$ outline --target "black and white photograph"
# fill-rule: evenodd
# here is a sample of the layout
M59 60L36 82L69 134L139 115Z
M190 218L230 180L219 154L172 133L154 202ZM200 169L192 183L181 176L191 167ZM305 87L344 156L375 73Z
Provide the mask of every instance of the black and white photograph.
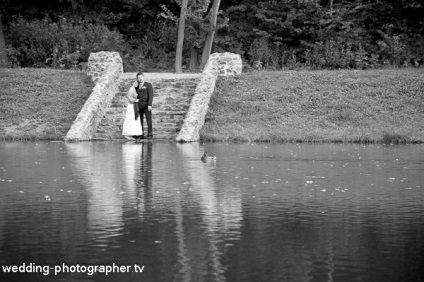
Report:
M0 0L0 282L104 282L424 282L424 0L38 0Z

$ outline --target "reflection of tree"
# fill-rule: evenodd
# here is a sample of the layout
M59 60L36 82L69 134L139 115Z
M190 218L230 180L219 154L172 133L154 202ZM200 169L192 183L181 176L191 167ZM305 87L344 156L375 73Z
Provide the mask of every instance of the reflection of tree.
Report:
M183 213L181 203L182 201L180 192L178 194L175 213L176 213L176 233L177 241L178 261L179 265L180 263L183 281L190 281L190 259L189 261L187 246L185 242L185 235L183 223Z
M192 189L197 191L198 201L200 205L202 218L205 224L207 233L205 237L208 238L209 251L208 256L212 266L215 281L225 281L224 273L225 268L221 261L223 256L222 249L220 251L220 244L224 235L227 239L229 232L236 240L240 234L240 228L242 219L240 194L227 191L218 192L216 187L214 174L215 170L215 163L209 163L204 164L200 160L201 153L198 143L188 143L184 144L177 144L184 157L184 170L189 177ZM189 254L192 259L189 265L204 264L202 260L193 259L195 254ZM177 215L177 220L181 221L178 225L182 226L182 210ZM188 250L195 243L187 239ZM202 265L198 265L199 270L205 267ZM179 235L184 237L183 230ZM184 241L184 238L178 239Z

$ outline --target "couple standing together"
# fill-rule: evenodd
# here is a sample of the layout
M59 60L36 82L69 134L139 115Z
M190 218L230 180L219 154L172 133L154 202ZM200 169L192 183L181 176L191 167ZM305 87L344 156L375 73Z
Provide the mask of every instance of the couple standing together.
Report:
M130 88L128 92L128 103L124 122L122 132L122 134L128 138L141 139L145 139L143 121L145 115L148 127L147 139L152 139L153 135L152 122L152 113L153 91L152 84L144 81L144 76L141 72L137 74L137 79Z

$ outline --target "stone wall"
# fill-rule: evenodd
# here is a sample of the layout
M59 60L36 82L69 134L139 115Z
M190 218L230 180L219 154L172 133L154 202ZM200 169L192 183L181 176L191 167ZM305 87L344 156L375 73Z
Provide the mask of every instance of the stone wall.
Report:
M217 61L218 65L218 76L228 76L241 75L242 73L242 61L240 55L232 53L226 52L224 53L214 53L210 55L210 59L215 60Z
M242 71L242 61L240 55L226 52L227 53L217 53L211 54L203 71L202 78L196 89L182 127L176 139L178 142L191 142L198 141L200 137L199 134L205 120L205 116L207 112L211 95L214 91L216 79L220 76L228 76L241 75Z
M189 74L145 73L145 80L152 83L154 96L153 101L152 117L153 127L153 135L154 139L165 139L174 141L182 126L184 118L187 112L195 92L196 87L200 80L202 74ZM92 140L109 140L126 139L122 134L122 129L128 104L127 91L134 82L136 75L135 73L124 73L122 81L118 92L115 96L110 107L106 111L106 113L99 125L96 132L93 136ZM147 122L144 118L144 128L147 129Z
M111 104L114 97L117 92L122 79L123 71L123 67L122 60L118 52L103 52L91 53L87 65L87 74L90 75L95 85L91 94L84 105L64 139L67 141L82 141L92 139L97 127L104 115L106 110Z

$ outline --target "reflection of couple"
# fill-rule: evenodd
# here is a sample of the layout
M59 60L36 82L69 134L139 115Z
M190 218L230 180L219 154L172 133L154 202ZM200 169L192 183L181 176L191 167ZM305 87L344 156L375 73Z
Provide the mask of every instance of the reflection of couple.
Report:
M153 137L152 128L152 111L153 93L153 89L152 84L144 81L144 77L143 73L137 73L137 81L133 83L128 92L128 103L124 122L122 132L123 135L131 138L140 139L144 139L143 118L145 115L148 127L148 131L147 138L150 139Z
M127 184L126 186L131 190L138 191L136 188L142 187L146 190L150 190L152 183L152 142L148 142L143 144L135 144L131 142L127 142L122 145L123 165L123 174L126 175Z
M152 149L153 142L148 142L141 144L136 144L132 142L125 142L122 146L122 154L123 162L122 171L126 182L124 186L126 190L126 197L123 197L125 202L125 207L131 207L124 210L125 212L130 213L136 212L137 216L144 219L145 214L151 206L152 198Z

